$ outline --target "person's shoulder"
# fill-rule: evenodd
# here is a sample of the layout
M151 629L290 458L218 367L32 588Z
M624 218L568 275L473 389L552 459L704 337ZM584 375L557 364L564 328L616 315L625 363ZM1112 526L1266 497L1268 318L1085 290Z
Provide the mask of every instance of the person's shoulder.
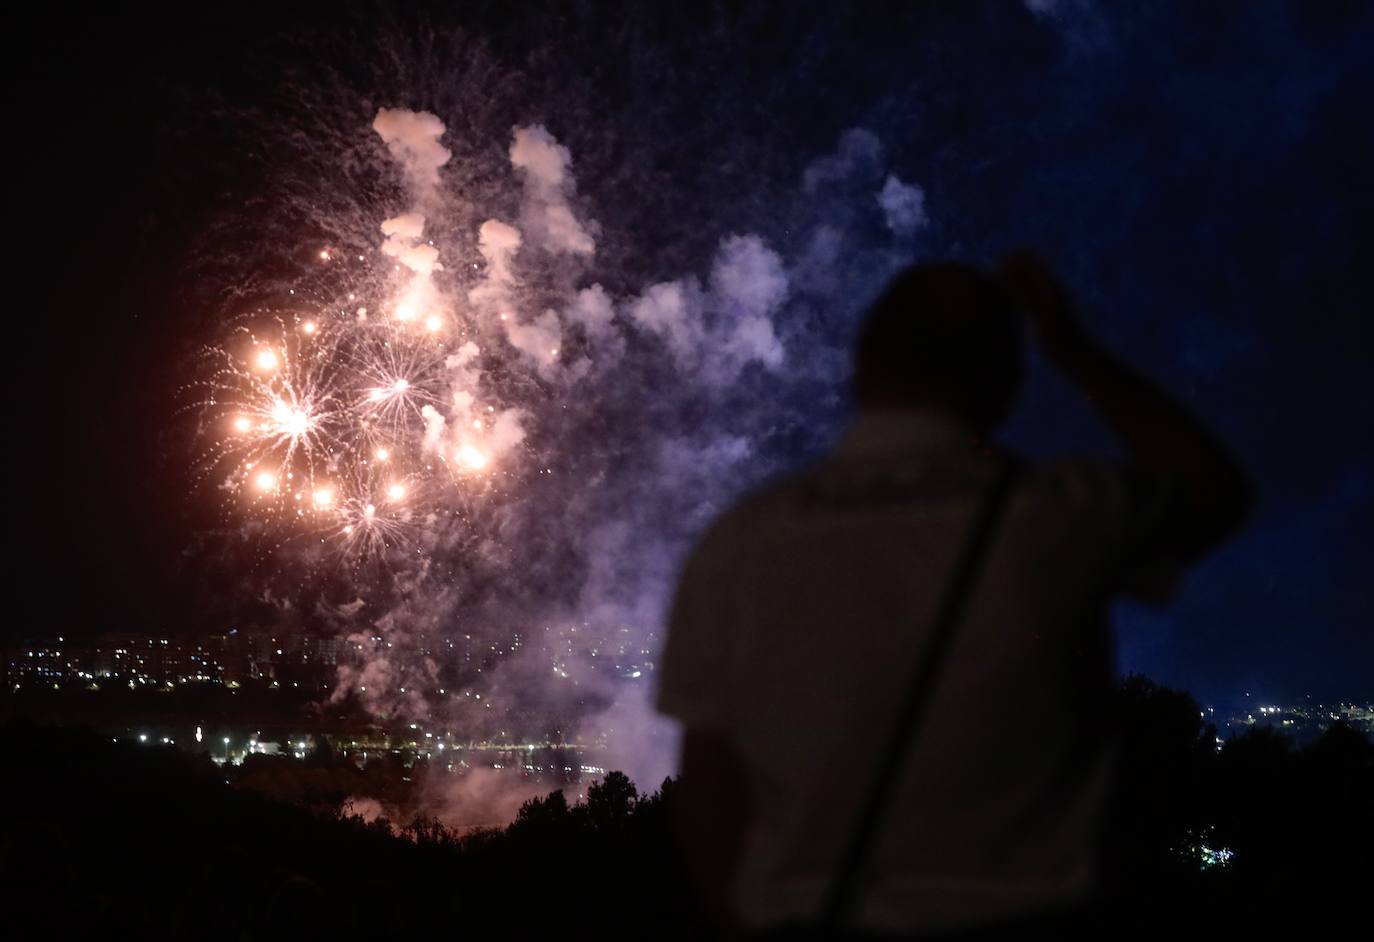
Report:
M773 524L788 514L805 479L805 474L791 474L771 479L746 492L715 517L702 533L696 544L698 553L720 553L727 552Z

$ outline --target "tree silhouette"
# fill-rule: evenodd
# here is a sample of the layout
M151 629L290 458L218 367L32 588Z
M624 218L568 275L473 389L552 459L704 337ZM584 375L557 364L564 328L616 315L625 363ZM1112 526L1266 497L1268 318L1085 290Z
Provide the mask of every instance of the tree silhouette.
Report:
M1182 851L1211 825L1211 780L1216 761L1214 727L1204 723L1199 705L1187 694L1163 687L1137 674L1123 680L1118 697L1120 747L1117 777L1106 833L1107 869L1111 878L1121 889L1164 878L1178 879L1196 867Z
M609 771L602 781L588 788L586 806L592 826L598 829L621 829L627 826L637 800L637 793L633 782L621 771Z
M1303 758L1316 771L1324 777L1356 781L1374 771L1374 742L1345 720L1338 720L1328 727L1320 737L1304 750Z
M516 817L507 830L510 835L517 838L548 837L567 831L573 821L566 798L562 791L554 790L544 797L537 797L527 800L518 811Z
M25 895L14 912L86 914L108 934L132 925L141 937L243 938L256 914L288 906L296 887L313 897L312 911L345 913L355 934L377 937L453 931L456 912L471 935L510 929L511 912L535 925L597 924L607 935L703 937L669 830L678 782L668 778L652 794L638 794L634 782L617 770L590 786L581 804L557 790L524 803L509 828L456 834L434 819L416 818L399 835L389 824L306 810L314 778L353 771L251 755L238 774L259 772L293 786L279 802L234 783L204 757L143 746L81 731L11 722L0 727L15 760L13 774L0 776L0 798L13 813L0 817L0 890ZM1323 937L1314 926L1358 910L1374 872L1368 853L1374 837L1374 744L1356 728L1338 721L1303 750L1273 728L1253 728L1216 750L1214 733L1190 697L1139 678L1129 678L1119 700L1122 763L1113 820L1117 894L1111 901L1122 932L1219 929L1267 938L1284 919L1308 921L1306 937ZM1227 866L1202 869L1197 851L1201 843L1235 852ZM411 900L444 900L444 905L412 905Z

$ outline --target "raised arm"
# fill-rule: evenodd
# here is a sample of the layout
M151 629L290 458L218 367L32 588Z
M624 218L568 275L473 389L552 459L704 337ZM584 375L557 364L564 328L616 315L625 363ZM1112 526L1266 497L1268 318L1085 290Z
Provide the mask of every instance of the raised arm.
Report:
M1098 344L1082 327L1067 289L1039 259L1025 252L1009 256L1001 265L1004 284L1025 312L1044 355L1081 389L1126 446L1137 466L1166 480L1173 493L1173 509L1153 537L1162 544L1159 549L1176 555L1195 556L1210 548L1234 530L1246 516L1252 500L1249 478L1221 442L1191 413L1162 388Z

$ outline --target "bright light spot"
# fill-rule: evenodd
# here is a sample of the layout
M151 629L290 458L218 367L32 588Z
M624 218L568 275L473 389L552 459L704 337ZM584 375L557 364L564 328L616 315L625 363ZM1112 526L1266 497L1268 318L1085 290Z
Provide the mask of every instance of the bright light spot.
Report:
M246 417L240 416L235 419L233 424L236 431L242 433L248 432L251 428L252 422Z
M399 378L392 384L392 389L397 393L403 393L408 389L410 384L406 378Z
M395 315L397 320L408 322L414 318L414 310L409 304L401 304L397 306Z
M352 525L348 524L343 527L343 533L347 535L351 535L354 529Z
M263 349L258 352L256 359L256 364L259 369L265 371L272 371L278 368L279 362L278 356L273 350L267 349Z
M280 431L293 438L297 438L305 434L311 428L311 417L307 412L297 407L292 407L282 402L278 402L273 409L273 418Z
M368 503L364 510L364 515L366 519L370 520L375 516L376 510L375 505Z
M483 426L483 422L479 419L475 419L473 422L473 428L480 430Z
M319 255L322 260L326 261L330 260L330 255L329 250L325 249L320 251Z
M195 732L195 739L198 743L202 741L202 728L199 726L197 726Z
M431 332L438 332L442 327L442 319L436 315L431 315L426 319L425 324L426 328Z
M277 479L273 473L269 472L261 472L256 476L255 483L259 490L266 491L271 491L276 487Z
M375 458L379 461L385 461L389 460L390 454L386 448L378 448L375 452Z
M332 505L334 497L332 489L322 488L314 491L313 496L313 501L316 507L322 508L326 508Z
M387 495L390 500L397 501L405 497L406 493L406 489L402 484L394 483L387 488Z
M473 470L480 470L486 467L489 460L486 455L472 446L466 445L459 449L456 455L457 459L467 467Z
M318 326L312 321L307 321L303 323L302 328L303 332L310 335L316 332Z

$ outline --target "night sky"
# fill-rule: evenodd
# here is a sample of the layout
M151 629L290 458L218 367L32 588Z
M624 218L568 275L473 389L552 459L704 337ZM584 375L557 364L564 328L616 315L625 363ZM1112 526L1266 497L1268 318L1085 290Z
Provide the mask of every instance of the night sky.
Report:
M989 260L1018 245L1036 246L1074 287L1093 331L1188 402L1234 449L1255 479L1259 502L1243 533L1196 568L1169 609L1120 608L1120 663L1205 698L1374 697L1374 617L1368 532L1374 520L1368 225L1374 217L1374 7L1356 3L1117 4L1040 0L1036 3L711 5L449 4L399 15L371 5L336 5L318 16L243 11L175 17L45 12L8 26L6 183L9 248L11 544L5 639L118 630L188 631L220 628L237 613L229 579L191 549L218 518L214 494L190 486L188 424L177 399L195 351L215 328L216 268L196 262L216 248L217 222L265 193L271 142L253 137L255 120L282 126L291 88L392 69L404 87L408 48L424 63L459 29L508 70L496 95L516 120L542 120L575 155L579 192L597 208L606 254L629 286L702 263L723 233L759 230L783 246L792 235L783 197L855 127L881 140L887 168L924 189L929 224L910 248L914 256ZM1108 446L1105 434L1071 390L1034 362L1026 399L1007 435L1030 453ZM833 425L843 405L817 399L817 423ZM412 101L376 103L431 108L421 76ZM814 454L814 441L797 441L796 462Z

